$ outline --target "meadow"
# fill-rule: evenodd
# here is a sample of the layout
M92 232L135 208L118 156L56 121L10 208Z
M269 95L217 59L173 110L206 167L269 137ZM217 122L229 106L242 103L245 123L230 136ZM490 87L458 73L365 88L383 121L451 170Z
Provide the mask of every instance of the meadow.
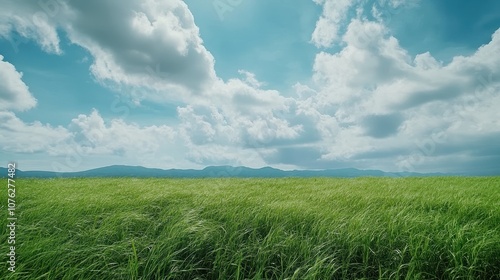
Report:
M426 178L360 178L350 179L328 178L244 179L137 179L114 178L54 179L16 179L16 272L7 271L8 227L1 226L2 264L0 279L282 279L500 279L500 177L430 177ZM1 205L0 218L7 225L7 190L0 192Z

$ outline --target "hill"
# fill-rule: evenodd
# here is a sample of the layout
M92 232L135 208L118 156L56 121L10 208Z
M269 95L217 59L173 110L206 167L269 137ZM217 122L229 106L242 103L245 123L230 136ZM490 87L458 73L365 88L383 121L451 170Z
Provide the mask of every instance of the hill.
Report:
M16 177L33 178L69 178L92 177L125 177L148 178L152 177L161 178L225 178L229 177L236 178L274 178L297 177L340 177L344 178L361 177L414 177L437 176L451 175L453 174L431 173L399 172L391 173L378 170L362 170L353 168L318 170L293 170L287 171L269 167L265 167L257 169L248 167L218 166L210 166L200 170L190 169L168 169L168 170L135 166L113 165L84 171L74 172L70 172L28 171L16 170ZM7 168L0 168L0 177L6 177L7 173Z

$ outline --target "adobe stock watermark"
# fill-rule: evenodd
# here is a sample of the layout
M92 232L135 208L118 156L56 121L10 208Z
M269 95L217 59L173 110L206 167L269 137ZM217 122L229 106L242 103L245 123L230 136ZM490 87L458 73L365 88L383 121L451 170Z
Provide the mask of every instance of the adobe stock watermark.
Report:
M454 116L455 116L454 123L455 125L459 126L468 118L467 113L478 111L479 103L489 97L493 97L497 91L494 89L496 78L490 73L487 75L477 75L475 79L476 83L475 89L472 95L465 96L461 103L458 104L458 112L448 112ZM435 156L439 145L443 145L447 143L449 136L449 131L440 131L426 138L414 141L416 148L411 152L409 156L397 163L400 172L411 172L415 171L415 167L424 163L427 158Z
M212 5L216 12L220 20L223 21L226 13L231 12L237 7L242 4L243 0L213 0Z
M46 26L50 18L54 18L61 12L64 2L68 2L72 0L38 0L36 2L39 8L39 10L34 13L31 18L32 24L38 28L43 30ZM27 34L19 34L19 32L12 32L12 35L7 38L13 48L15 53L18 53L20 45L28 42L29 40Z
M444 131L434 133L430 136L423 139L417 140L414 142L416 149L412 151L408 157L398 163L399 172L411 172L415 171L415 166L423 163L426 157L434 156L437 146L441 144L445 144L447 140L447 135Z
M8 163L7 176L7 191L8 195L7 202L7 209L8 213L7 220L7 226L6 224L8 235L7 241L8 247L8 253L6 254L8 258L7 262L8 264L8 271L15 272L16 266L17 257L16 252L16 224L17 220L16 211L16 187L15 183L16 173L16 163L12 162Z

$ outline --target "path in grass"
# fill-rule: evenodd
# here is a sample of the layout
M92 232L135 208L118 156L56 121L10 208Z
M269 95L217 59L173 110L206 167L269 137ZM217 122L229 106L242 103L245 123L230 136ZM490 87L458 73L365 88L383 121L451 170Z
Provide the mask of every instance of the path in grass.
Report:
M18 179L16 188L18 221L16 251L18 257L15 274L7 271L7 265L0 272L0 279L376 279L500 279L500 177L462 178L446 178L270 179ZM6 222L7 191L0 193L2 204L0 216ZM7 249L7 228L2 226L1 244Z

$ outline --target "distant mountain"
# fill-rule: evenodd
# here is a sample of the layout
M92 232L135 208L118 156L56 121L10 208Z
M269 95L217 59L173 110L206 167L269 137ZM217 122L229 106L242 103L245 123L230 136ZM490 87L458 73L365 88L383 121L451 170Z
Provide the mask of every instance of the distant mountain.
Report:
M342 177L346 178L357 177L403 177L416 176L420 177L427 176L436 176L457 175L459 174L427 173L401 172L391 173L378 170L361 170L353 168L321 170L298 170L286 171L270 167L266 167L257 169L245 167L219 166L210 166L201 170L187 169L170 169L166 170L162 169L149 168L138 166L130 166L115 165L77 172L65 172L61 173L46 171L26 171L16 170L16 178L66 178L89 177L132 177L145 178L149 177L166 178L215 178L228 177L251 178L272 178L295 177ZM7 174L7 168L0 168L0 177L6 178Z

